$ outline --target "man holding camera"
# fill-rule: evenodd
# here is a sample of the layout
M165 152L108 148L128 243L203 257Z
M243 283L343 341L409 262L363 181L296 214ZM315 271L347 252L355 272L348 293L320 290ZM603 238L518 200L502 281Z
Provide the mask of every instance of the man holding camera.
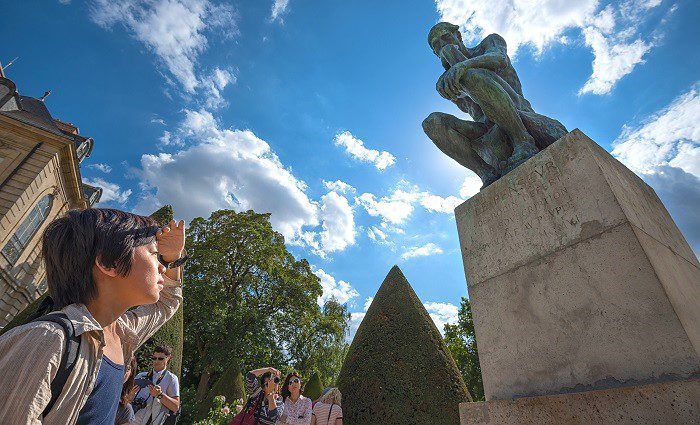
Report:
M167 417L174 414L179 410L180 404L179 384L178 377L167 369L168 363L172 357L171 348L166 345L159 345L154 350L152 359L154 368L150 371L139 373L134 382L141 387L132 404L135 411L135 424L142 425L160 425L164 423Z

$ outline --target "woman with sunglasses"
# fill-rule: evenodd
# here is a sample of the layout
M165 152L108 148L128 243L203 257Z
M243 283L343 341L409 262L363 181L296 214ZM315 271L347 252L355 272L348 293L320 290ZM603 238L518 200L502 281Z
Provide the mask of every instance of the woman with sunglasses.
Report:
M277 423L279 425L310 425L312 416L312 402L309 398L302 396L303 387L300 375L294 371L286 376L281 392L284 404L284 414L281 415Z
M252 413L257 425L275 425L280 417L284 412L284 405L277 391L280 380L280 371L271 367L265 367L248 372L245 377L248 394L250 394L244 407L243 411Z

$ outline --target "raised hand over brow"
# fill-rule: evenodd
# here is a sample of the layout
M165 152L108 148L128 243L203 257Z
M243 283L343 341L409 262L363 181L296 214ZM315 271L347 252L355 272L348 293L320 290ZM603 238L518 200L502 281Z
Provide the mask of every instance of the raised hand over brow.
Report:
M158 251L165 261L173 261L181 257L185 244L185 224L183 219L178 222L172 219L169 225L165 226L156 233L156 238Z

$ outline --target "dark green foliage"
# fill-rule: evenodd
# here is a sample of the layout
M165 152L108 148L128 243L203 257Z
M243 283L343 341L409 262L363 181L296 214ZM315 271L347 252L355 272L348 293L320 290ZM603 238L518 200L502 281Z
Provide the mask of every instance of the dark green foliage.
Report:
M0 335L18 326L27 322L28 318L36 312L37 308L47 295L49 293L47 292L42 295L36 300L29 304L25 309L20 312L7 324L0 331Z
M396 424L443 425L459 425L458 403L472 400L458 369L432 319L398 267L394 266L383 282L356 333L338 378L338 386L342 393L344 421L352 425Z
M173 349L172 358L168 365L168 369L180 377L181 373L183 353L183 307L181 306L173 317L166 323L148 340L143 345L136 353L137 361L138 359L139 370L147 370L151 365L151 357L154 347L160 344L167 344ZM171 205L165 205L150 216L163 226L169 223L173 218L173 211Z
M304 395L314 401L320 396L323 389L323 384L319 375L317 372L314 372L309 381L305 384L304 389Z
M233 403L235 400L242 399L244 403L247 398L245 390L245 385L244 378L240 370L240 366L239 362L232 362L231 366L223 372L212 387L205 401L200 404L199 413L203 419L214 405L216 396L225 396L225 403Z
M453 357L471 394L473 395L475 401L484 401L484 393L483 384L479 361L470 301L463 297L461 301L460 309L458 315L458 321L455 325L446 324L444 328L445 338L445 342Z

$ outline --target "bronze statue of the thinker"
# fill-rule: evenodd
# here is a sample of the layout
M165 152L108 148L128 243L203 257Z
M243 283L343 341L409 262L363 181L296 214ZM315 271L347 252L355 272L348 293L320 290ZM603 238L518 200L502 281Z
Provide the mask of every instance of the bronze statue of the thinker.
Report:
M470 115L475 121L463 120L445 113L433 112L423 122L423 129L437 147L460 164L476 173L486 187L564 135L568 130L558 121L536 113L523 95L520 81L507 55L505 40L497 34L490 34L475 47L469 48L464 45L458 26L444 22L435 25L429 32L428 41L435 55L439 57L446 71L439 77L436 88L440 95L453 102L463 111Z

